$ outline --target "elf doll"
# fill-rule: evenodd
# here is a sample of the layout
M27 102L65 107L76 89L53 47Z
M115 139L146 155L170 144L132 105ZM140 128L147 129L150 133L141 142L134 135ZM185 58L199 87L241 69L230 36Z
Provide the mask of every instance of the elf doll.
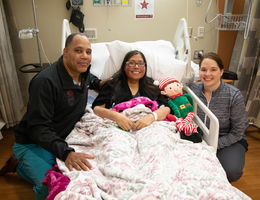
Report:
M198 132L198 126L192 121L194 117L193 106L193 101L191 97L188 93L183 93L183 85L177 80L173 78L169 77L163 79L159 79L158 82L154 82L159 86L162 95L166 95L168 98L168 103L174 114L174 115L170 114L166 116L168 120L176 122L176 125L180 133L182 139L186 139L194 142L195 143L201 142L202 141L201 137L201 133Z

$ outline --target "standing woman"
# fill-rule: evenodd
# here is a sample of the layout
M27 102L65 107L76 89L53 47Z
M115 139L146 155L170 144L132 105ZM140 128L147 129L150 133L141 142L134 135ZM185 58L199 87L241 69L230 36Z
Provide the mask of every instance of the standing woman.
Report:
M224 71L222 61L218 55L212 52L204 55L200 61L199 66L200 83L193 83L189 86L194 92L211 111L215 114L219 121L219 134L217 156L225 171L226 171L227 177L230 182L237 181L242 176L245 160L245 152L247 151L248 145L246 140L245 131L247 127L246 119L245 104L244 98L239 90L233 86L224 82L221 78ZM205 124L209 127L209 118L205 116L204 112L198 109L198 115Z
M141 51L134 50L127 53L124 58L122 65L118 72L114 74L111 80L105 84L97 97L93 103L92 106L94 113L101 117L110 119L116 122L120 128L126 131L133 130L138 130L145 127L149 125L154 121L158 120L162 120L166 118L166 115L170 113L170 109L168 106L167 100L165 96L161 95L159 87L153 84L153 79L146 76L147 68L147 63L145 57ZM132 99L140 96L147 97L154 101L158 101L157 102L160 108L153 112L153 114L149 114L134 123L128 118L122 114L117 112L110 109L115 105ZM165 105L164 107L160 107L161 105Z

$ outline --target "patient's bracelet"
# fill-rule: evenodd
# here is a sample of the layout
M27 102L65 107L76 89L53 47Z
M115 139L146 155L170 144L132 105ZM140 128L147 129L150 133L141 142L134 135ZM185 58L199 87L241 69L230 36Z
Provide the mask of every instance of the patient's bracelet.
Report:
M156 112L152 112L153 115L155 119L156 122L158 118L158 116Z

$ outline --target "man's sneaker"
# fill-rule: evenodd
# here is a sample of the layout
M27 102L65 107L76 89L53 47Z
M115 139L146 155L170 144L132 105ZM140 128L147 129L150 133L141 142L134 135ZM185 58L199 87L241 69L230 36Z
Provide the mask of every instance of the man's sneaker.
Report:
M17 168L19 162L15 157L13 154L7 161L6 163L0 171L0 176L4 176L6 174L10 172L16 172L16 168Z

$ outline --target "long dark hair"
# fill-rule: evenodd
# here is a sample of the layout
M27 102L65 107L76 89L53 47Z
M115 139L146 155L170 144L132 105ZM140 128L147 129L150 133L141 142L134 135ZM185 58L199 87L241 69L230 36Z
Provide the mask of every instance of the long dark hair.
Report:
M139 91L144 91L147 96L153 100L155 100L158 96L160 93L160 91L158 87L153 84L153 79L149 77L147 77L147 63L146 59L144 55L141 51L136 50L132 50L127 53L124 58L122 64L120 68L113 76L113 78L111 82L110 83L113 89L114 87L115 89L115 94L113 95L116 95L117 91L119 91L122 87L122 85L128 84L128 78L125 72L126 62L133 56L138 54L141 55L142 58L145 64L145 73L143 77L139 80Z

